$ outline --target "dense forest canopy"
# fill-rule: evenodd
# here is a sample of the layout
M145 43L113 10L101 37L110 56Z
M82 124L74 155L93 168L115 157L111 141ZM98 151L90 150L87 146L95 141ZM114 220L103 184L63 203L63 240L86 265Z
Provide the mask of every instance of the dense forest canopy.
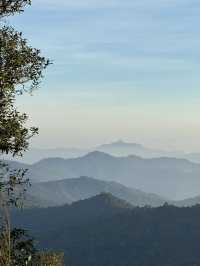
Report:
M125 202L114 197L110 194L102 194L92 198L65 206L42 209L31 209L21 213L13 213L13 217L17 225L22 225L33 232L38 237L41 248L46 246L50 249L63 250L66 256L66 263L72 266L130 266L134 265L141 266L179 266L200 265L199 245L200 233L200 205L184 208L180 208L164 204L166 205L156 208L145 207L143 208L137 208L131 207Z

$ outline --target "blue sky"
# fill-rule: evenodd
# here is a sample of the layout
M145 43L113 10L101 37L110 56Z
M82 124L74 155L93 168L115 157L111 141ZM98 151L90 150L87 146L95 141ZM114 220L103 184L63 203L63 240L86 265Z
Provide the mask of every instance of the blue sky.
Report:
M200 150L199 136L200 132L200 76L199 72L200 56L200 2L195 0L81 0L33 0L33 5L22 15L13 17L10 22L23 32L33 46L39 47L45 55L53 60L54 64L49 67L42 85L40 91L36 92L34 97L22 97L19 101L20 108L29 112L32 118L32 122L40 127L40 136L34 140L33 145L38 146L90 146L120 138L131 141L141 142L149 146L153 146L172 149Z

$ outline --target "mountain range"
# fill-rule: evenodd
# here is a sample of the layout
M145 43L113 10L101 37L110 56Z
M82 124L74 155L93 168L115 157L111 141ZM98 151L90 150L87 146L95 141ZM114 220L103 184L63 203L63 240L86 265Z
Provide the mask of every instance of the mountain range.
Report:
M32 164L46 158L57 158L57 157L66 159L73 158L81 157L91 152L96 151L100 151L115 156L120 156L118 157L124 156L135 155L144 158L170 157L180 158L184 158L189 160L193 162L200 163L200 153L187 153L183 151L169 151L150 148L146 147L143 145L137 143L125 142L121 140L114 142L97 146L92 148L83 149L79 148L54 148L50 149L40 148L31 148L25 153L23 157L18 157L18 161L25 163ZM8 156L6 156L5 159L12 159Z
M200 194L200 164L193 163L185 159L168 158L166 157L161 158L145 159L136 156L120 157L111 156L111 155L96 151L81 157L72 159L52 158L45 159L31 165L21 165L29 170L27 176L30 178L32 183L37 182L42 182L60 180L68 178L76 178L82 176L94 177L101 180L118 182L126 186L138 189L148 193L152 193L174 200L180 200L182 199L196 196ZM16 162L10 162L11 165L16 165ZM19 162L17 166L21 166Z
M97 195L101 193L110 193L116 197L126 201L135 206L144 206L148 205L153 207L163 205L167 200L154 194L147 193L131 188L129 188L118 183L99 180L93 178L87 177L79 177L81 178L76 178L53 181L37 183L33 183L31 187L27 189L26 196L26 202L25 200L26 207L41 207L60 206L66 204L70 204L74 202L92 197Z
M76 178L53 181L37 183L33 183L31 187L27 190L25 198L25 208L42 207L46 207L61 206L67 204L69 204L92 197L102 193L109 193L118 198L127 202L133 206L141 207L146 206L156 207L164 205L166 203L176 206L182 207L187 206L193 206L200 203L200 196L198 196L178 201L174 201L154 194L146 193L140 190L129 188L116 182L112 181L104 181L88 177L79 177L81 178Z
M68 205L43 209L29 209L22 212L16 211L12 212L13 226L23 228L36 238L41 249L57 250L64 251L66 265L77 266L128 266L132 265L153 266L177 266L200 265L199 245L200 233L200 207L196 206L189 208L179 208L165 204L164 206L156 208L142 207L144 208L135 208L126 202L106 193Z

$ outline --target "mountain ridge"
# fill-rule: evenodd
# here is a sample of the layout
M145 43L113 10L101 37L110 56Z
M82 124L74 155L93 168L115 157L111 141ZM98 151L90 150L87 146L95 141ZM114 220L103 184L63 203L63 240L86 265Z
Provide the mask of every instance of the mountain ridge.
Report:
M39 242L39 248L46 248L56 250L64 251L65 255L65 262L73 266L104 266L108 265L113 266L131 266L133 261L135 265L152 266L178 266L199 265L200 259L198 245L200 237L200 206L196 206L189 208L183 208L166 205L156 208L151 208L147 207L139 208L129 207L126 202L120 200L120 205L118 200L109 194L104 193L86 200L80 201L68 206L54 207L43 209L31 209L20 212L12 212L12 217L14 222L13 226L24 228L34 235Z
M128 142L121 140L112 142L100 145L90 148L75 148L71 147L67 148L50 148L46 149L38 148L33 148L29 150L25 153L23 157L19 157L18 160L25 163L32 164L41 160L45 158L54 158L58 157L67 159L80 157L85 155L91 152L96 150L104 152L116 156L124 156L135 155L144 158L170 157L180 158L184 158L194 162L200 163L200 153L196 152L191 153L182 151L170 151L158 149L150 148L143 145L139 143ZM7 156L5 158L11 159L11 157Z
M94 176L95 178L107 181L115 181L121 183L126 186L134 187L143 191L160 195L167 198L176 199L181 199L195 196L199 194L200 180L200 164L193 163L185 159L170 158L166 157L150 159L144 159L137 156L119 157L113 156L97 151L75 159L46 159L35 164L31 165L29 173L32 180L41 181L46 181L63 179L67 177L74 178L78 176Z
M101 193L110 193L114 196L126 201L133 205L138 206L146 206L144 205L159 206L161 205L167 200L155 194L146 193L142 191L124 186L119 183L112 181L104 181L89 177L83 176L78 178L66 179L55 181L44 182L33 184L27 191L26 195L26 199L28 202L27 207L36 206L46 207L55 206L59 206L67 203L68 204L97 195ZM33 199L32 205L31 203L31 199Z
M89 177L83 176L78 178L67 179L56 181L52 181L33 184L26 193L26 198L25 204L26 208L41 207L46 207L61 206L65 204L70 204L93 197L102 193L108 193L120 199L125 201L134 206L140 207L147 206L156 207L161 206L166 203L176 206L180 207L189 206L193 206L200 203L200 195L182 200L178 201L174 201L160 196L155 194L150 193L146 193L142 191L137 189L129 188L121 184L114 181L104 181Z
M145 192L160 195L165 198L169 198L175 200L180 200L186 198L193 197L200 194L200 164L190 162L186 159L172 158L165 157L159 158L146 159L136 156L118 157L97 151L96 151L80 157L68 159L52 158L45 159L31 165L24 165L22 166L29 169L27 176L31 181L33 183L45 181L61 180L67 178L76 178L80 176L89 176L106 181L116 181L126 186L136 188ZM11 162L12 165L16 163Z

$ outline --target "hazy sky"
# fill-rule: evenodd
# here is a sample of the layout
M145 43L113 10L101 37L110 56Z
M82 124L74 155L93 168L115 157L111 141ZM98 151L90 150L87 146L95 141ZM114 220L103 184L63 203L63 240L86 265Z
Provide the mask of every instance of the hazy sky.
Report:
M90 146L119 139L142 143L150 146L174 149L200 150L200 26L200 0L78 0L33 0L33 5L25 13L10 20L18 29L22 30L32 45L40 48L46 56L53 60L54 64L49 67L39 91L35 92L34 97L23 96L19 101L20 107L32 116L32 122L40 127L40 136L33 141L34 146L52 147L65 146Z

